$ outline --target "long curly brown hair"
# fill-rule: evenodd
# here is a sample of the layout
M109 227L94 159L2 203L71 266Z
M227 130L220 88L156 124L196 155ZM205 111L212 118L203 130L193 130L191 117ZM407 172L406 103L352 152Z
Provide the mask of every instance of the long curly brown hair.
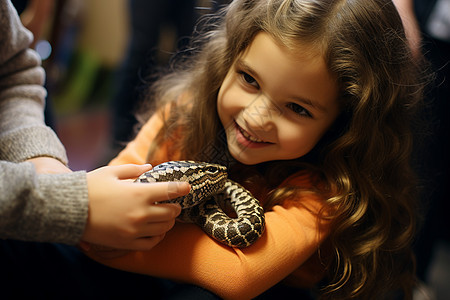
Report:
M222 162L228 159L223 130L216 112L217 94L225 76L233 63L249 45L257 33L263 31L287 47L294 49L301 43L313 44L322 54L331 73L337 78L340 91L339 99L342 111L337 121L310 154L294 161L268 163L253 167L264 175L269 187L273 187L271 206L281 203L292 191L276 189L280 171L291 173L306 167L319 172L326 183L325 195L333 194L326 200L336 209L332 219L332 231L329 238L334 252L334 259L328 270L327 282L321 289L321 297L331 299L348 299L353 298L378 299L395 290L403 291L404 298L410 298L414 279L414 268L411 245L416 229L418 191L415 187L415 177L410 163L413 138L411 127L418 106L422 98L423 83L420 66L410 53L401 20L392 2L383 0L235 0L216 16L211 16L203 24L208 30L200 32L186 55L174 65L173 70L152 86L150 97L159 107L175 101L182 95L189 95L188 101L173 108L159 139L167 138L180 128L184 128L182 138L175 141L184 158Z

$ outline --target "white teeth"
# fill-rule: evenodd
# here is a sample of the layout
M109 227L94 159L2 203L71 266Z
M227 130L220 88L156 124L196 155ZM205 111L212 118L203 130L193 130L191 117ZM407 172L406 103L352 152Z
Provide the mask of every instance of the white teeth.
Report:
M241 127L240 130L244 137L252 142L265 142L261 140L254 137L250 135L244 130Z

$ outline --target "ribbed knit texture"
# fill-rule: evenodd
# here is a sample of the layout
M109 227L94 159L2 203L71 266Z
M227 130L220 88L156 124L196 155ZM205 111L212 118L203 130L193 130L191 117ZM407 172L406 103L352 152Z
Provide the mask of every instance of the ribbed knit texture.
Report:
M88 195L85 171L64 174L40 175L36 173L33 164L24 161L30 158L42 156L54 158L66 164L67 160L65 149L54 132L45 125L43 114L46 92L42 85L45 77L39 56L27 47L32 42L32 35L22 25L17 14L10 1L0 0L0 238L5 238L34 241L76 244L82 236L88 216Z

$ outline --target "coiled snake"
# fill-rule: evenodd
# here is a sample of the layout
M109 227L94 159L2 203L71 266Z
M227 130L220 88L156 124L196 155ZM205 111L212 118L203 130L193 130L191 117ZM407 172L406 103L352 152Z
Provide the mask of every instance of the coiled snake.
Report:
M170 161L156 166L151 170L141 175L135 182L180 181L188 181L192 187L190 193L185 196L162 202L179 203L183 210L178 219L185 222L189 222L197 224L210 236L220 242L232 247L246 247L251 245L263 234L265 227L264 212L257 199L252 196L250 192L237 183L227 178L227 168L217 164L189 161ZM221 207L231 207L237 214L236 218L229 217Z

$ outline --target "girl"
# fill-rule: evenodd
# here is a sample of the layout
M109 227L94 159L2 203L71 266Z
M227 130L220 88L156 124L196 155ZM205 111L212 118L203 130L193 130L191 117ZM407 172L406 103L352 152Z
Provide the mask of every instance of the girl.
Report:
M123 256L109 259L94 251L87 254L100 262L120 269L193 283L209 290L224 298L246 299L255 297L274 286L280 287L313 288L323 298L336 299L389 297L399 290L408 299L414 283L414 270L410 245L416 226L416 191L409 159L412 143L410 125L415 107L420 100L422 87L418 79L418 68L412 61L399 15L390 0L309 0L234 0L193 48L198 49L155 85L152 97L157 103L158 112L149 119L138 135L111 164L150 162L156 164L169 160L188 159L227 164L232 179L244 185L263 203L266 213L266 231L256 243L245 249L230 248L217 243L192 224L176 224L159 245L147 252L130 252Z

